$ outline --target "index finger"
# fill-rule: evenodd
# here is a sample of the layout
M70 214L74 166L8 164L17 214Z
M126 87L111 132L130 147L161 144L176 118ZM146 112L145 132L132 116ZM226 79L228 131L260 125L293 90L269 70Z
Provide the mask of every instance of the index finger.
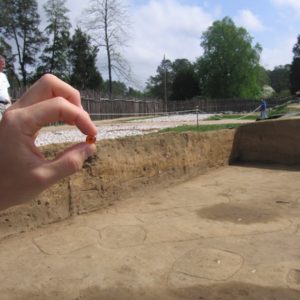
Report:
M58 97L59 98L50 99L23 109L15 111L22 111L22 114L18 116L18 121L21 126L20 126L25 134L30 136L34 136L37 132L43 125L51 123L57 121L62 121L75 124L79 128L81 132L87 135L97 135L97 128L91 120L87 112L81 109L62 98ZM24 123L27 126L23 126Z
M67 100L71 103L81 108L82 108L81 103L80 92L65 82L61 80L55 76L51 74L46 74L41 77L33 86L29 88L23 96L12 106L15 108L26 107L48 99L57 97L61 97Z

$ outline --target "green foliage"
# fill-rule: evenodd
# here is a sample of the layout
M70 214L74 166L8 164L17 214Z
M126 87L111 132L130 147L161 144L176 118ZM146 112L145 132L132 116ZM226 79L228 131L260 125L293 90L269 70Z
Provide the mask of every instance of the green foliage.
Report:
M11 48L15 49L13 55L16 55L20 68L20 74L22 77L22 81L25 86L28 82L28 78L31 74L28 67L32 67L36 62L36 54L39 52L40 48L44 41L42 34L38 28L40 21L40 17L38 13L38 6L36 0L1 0L0 19L0 29L1 35L9 41L14 43Z
M231 98L235 97L246 98L254 98L259 96L261 88L258 82L259 74L261 70L259 64L261 48L258 44L252 47L252 38L244 28L235 26L234 22L226 16L223 20L214 22L202 36L201 41L201 45L204 50L204 55L197 60L197 68L200 81L200 87L203 91L204 95L214 98Z
M277 94L281 94L284 90L288 90L290 86L290 75L291 65L287 64L285 65L281 65L277 66L271 71L269 71L270 84Z
M148 95L154 97L161 99L165 99L165 90L166 88L167 99L172 100L183 100L190 99L199 94L199 89L198 80L196 76L193 64L189 60L185 59L177 59L173 62L167 59L163 59L161 63L157 69L157 75L151 76L147 82L146 90Z
M116 96L126 96L128 92L126 85L122 82L118 81L112 81L111 84L112 90L112 94ZM110 89L110 84L109 80L105 80L102 87L103 94L104 93L108 95L109 95Z
M232 120L236 119L251 120L256 120L257 116L255 115L249 115L245 116L241 115L227 115L223 114L225 115L216 115L212 116L205 120L221 120L234 119Z
M294 55L293 60L291 65L290 74L290 90L292 94L294 94L298 91L300 91L300 34L297 38L297 42L294 46L293 51Z
M38 67L37 72L40 75L44 73L50 73L55 75L66 81L69 81L68 66L69 47L70 41L69 30L71 26L69 19L65 14L69 11L65 5L66 0L48 0L44 7L46 14L48 23L45 29L45 33L47 37L47 42L42 54L40 58L41 62L40 66Z
M283 114L281 115L288 113L288 108L286 104L284 104L279 106L275 108L274 108L269 111L269 117L276 115L280 115Z
M260 87L262 87L266 85L270 85L271 83L271 81L269 73L264 67L260 66L258 66L257 83L258 83Z
M71 84L77 88L83 90L87 89L91 89L100 90L103 80L99 72L96 67L96 60L98 49L97 47L92 45L91 37L85 33L79 28L77 28L71 40L70 47L70 61L72 68L70 79Z
M132 97L144 97L144 93L131 87L128 88L127 96Z
M159 131L161 132L184 132L188 131L203 132L219 130L226 129L231 129L236 128L242 125L243 124L237 124L231 123L233 124L226 124L206 125L198 125L200 126L194 125L184 125L170 128L166 128Z
M159 66L157 68L156 75L149 78L146 84L146 93L147 95L161 99L165 99L165 88L166 86L167 97L168 99L171 90L173 78L172 77L172 62L169 60L164 58L161 62Z
M171 100L182 100L191 99L200 93L198 81L193 65L186 59L176 59L172 65L173 76L172 89L170 97Z

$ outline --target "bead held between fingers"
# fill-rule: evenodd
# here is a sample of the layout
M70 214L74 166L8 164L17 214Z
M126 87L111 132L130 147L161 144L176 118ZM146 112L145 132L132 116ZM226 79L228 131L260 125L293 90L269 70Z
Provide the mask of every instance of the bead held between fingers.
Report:
M94 136L88 135L86 138L86 143L89 144L94 144L96 141L96 137Z

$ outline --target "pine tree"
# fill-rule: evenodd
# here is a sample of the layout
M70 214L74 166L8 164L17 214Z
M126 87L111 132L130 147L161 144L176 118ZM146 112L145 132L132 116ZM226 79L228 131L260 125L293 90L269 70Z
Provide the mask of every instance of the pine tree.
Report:
M79 28L77 28L72 38L70 46L70 60L72 68L71 80L71 84L77 88L82 90L89 89L100 89L101 85L103 81L101 75L96 67L96 60L98 49L97 47L92 45L91 41L91 37L85 33Z
M50 73L56 75L64 80L68 81L68 56L70 40L70 35L69 31L71 27L69 19L65 14L69 11L65 5L66 0L48 0L44 7L46 13L48 24L45 30L47 38L47 43L40 58L41 62L40 66L38 68L37 72L40 76L43 73Z
M38 13L38 6L36 0L0 0L0 31L2 36L12 43L12 49L15 49L14 55L15 53L19 65L19 69L23 85L27 85L31 73L30 69L36 64L36 55L39 51L44 41L42 34L38 27L40 23L40 17Z

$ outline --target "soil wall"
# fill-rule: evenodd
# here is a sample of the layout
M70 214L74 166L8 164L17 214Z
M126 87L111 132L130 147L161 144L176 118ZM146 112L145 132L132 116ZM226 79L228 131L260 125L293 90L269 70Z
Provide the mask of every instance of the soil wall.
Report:
M97 152L96 156L87 161L81 171L74 175L61 181L29 203L11 208L0 213L0 238L19 232L26 231L30 229L69 218L75 215L105 208L122 198L127 197L136 190L145 190L160 185L166 185L187 179L205 172L209 169L227 165L231 154L235 130L224 130L208 133L168 133L101 141L97 143ZM63 150L67 145L53 145L43 148L44 155L50 159Z
M270 163L290 165L300 165L300 119L284 119L282 120L270 120L257 122L241 126L237 129L234 141L233 152L231 160L233 162L245 162L266 163Z

